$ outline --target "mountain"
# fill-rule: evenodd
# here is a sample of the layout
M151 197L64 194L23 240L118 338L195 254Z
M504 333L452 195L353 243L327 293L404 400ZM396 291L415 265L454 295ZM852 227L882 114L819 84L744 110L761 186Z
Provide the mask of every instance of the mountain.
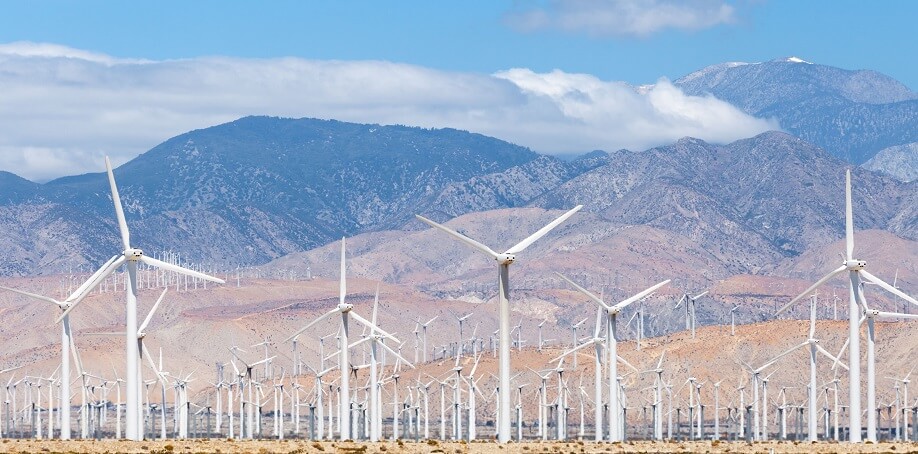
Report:
M806 62L798 58L793 57L760 63L727 63L708 67L678 79L675 84L691 95L711 95L728 102L755 116L778 119L783 129L827 150L835 156L857 164L863 163L884 148L918 141L918 94L892 78L877 72L868 70L848 70Z
M258 263L364 231L398 228L431 203L450 185L515 168L543 157L525 148L485 136L456 130L356 124L325 120L248 117L233 122L176 136L115 170L125 210L137 246L152 252L174 247L191 260L226 265ZM100 262L119 247L107 180L102 173L65 177L40 186L7 174L0 175L0 222L15 234L0 241L8 252L3 271L7 274L24 274Z
M915 142L907 144L894 146L882 150L869 160L862 165L863 168L885 174L904 182L918 180L918 142Z
M689 137L669 146L638 152L624 150L610 154L604 163L545 190L523 207L471 212L449 220L446 224L496 250L509 247L579 202L585 208L517 257L510 285L519 311L567 320L583 315L555 292L566 285L553 273L561 271L593 289L603 289L613 298L623 297L664 279L674 279L668 295L712 289L712 295L700 310L699 320L716 324L732 304L742 302L749 312L744 321L770 319L776 300L789 298L838 265L838 253L844 250L844 177L848 164L814 145L784 133L772 132L720 146ZM366 233L348 239L349 272L356 276L414 288L434 297L484 303L494 299L493 259L416 222L406 230ZM905 183L856 167L852 173L854 218L859 257L869 261L872 270L888 279L901 266L900 277L918 274L917 183ZM314 276L336 277L338 242L312 250L291 254L258 268L265 276L304 275L308 268ZM678 327L680 319L661 301L654 305L660 315L647 331L660 334Z
M757 273L767 265L836 239L841 223L842 177L846 164L817 147L789 134L773 132L722 146L687 138L669 146L642 151L593 152L568 162L497 140L461 131L355 124L323 120L252 117L176 136L115 170L135 244L153 254L168 250L182 251L181 261L225 269L258 264L360 233L424 228L412 219L417 212L442 221L469 213L523 207L563 209L582 203L597 216L594 229L611 233L644 225L654 229L654 235L693 250L712 261L709 276L722 278L737 273ZM96 266L120 248L105 174L77 175L39 185L8 174L0 174L0 191L8 196L0 201L0 224L8 233L0 239L5 255L0 271L6 275L51 273ZM887 230L907 239L918 237L918 192L910 185L858 169L855 173L859 227Z

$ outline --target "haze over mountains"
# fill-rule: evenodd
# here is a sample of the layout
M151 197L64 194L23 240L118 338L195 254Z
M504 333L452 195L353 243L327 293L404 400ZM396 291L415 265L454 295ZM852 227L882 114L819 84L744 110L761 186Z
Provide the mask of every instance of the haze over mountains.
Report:
M653 229L662 243L683 244L706 255L712 277L759 272L776 262L836 240L842 230L843 172L850 164L837 156L859 163L883 147L916 141L915 93L888 77L869 71L853 71L783 60L750 65L726 64L701 70L675 82L692 94L711 93L757 115L778 117L786 130L826 148L778 131L720 146L687 137L674 144L645 151L595 151L568 162L482 135L455 130L354 124L332 121L251 117L174 137L115 170L137 245L150 253L167 249L179 251L190 261L223 268L259 264L320 246L344 236L422 227L412 219L418 212L440 221L469 213L519 207L562 209L583 202L595 229L621 231L637 226ZM80 265L95 267L119 249L107 182L102 173L67 177L39 185L4 172L0 177L0 224L7 233L0 241L5 253L0 273L7 275L50 274ZM918 240L916 185L858 169L854 173L857 228L881 229L908 240Z

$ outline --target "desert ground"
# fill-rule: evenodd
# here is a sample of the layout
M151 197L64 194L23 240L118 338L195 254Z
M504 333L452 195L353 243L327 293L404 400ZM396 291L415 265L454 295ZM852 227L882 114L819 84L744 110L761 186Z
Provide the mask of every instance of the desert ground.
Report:
M58 441L4 440L0 445L0 453L44 452L49 453L409 453L413 454L424 453L602 453L853 453L918 453L918 443L881 443L873 444L766 442L747 443L737 442L645 442L601 443L576 441L562 442L534 442L499 444L491 442L408 442L404 441L365 443L297 440L279 441L239 441L217 440L171 441L164 442L150 441L137 442L113 440L89 441Z

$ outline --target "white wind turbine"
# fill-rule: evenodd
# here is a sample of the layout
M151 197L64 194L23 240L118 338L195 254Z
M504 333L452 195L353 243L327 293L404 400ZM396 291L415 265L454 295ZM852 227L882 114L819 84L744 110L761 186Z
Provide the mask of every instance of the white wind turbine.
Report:
M522 251L581 209L583 205L578 205L511 248L502 253L497 253L490 248L449 228L418 215L415 216L423 222L447 233L459 240L487 254L496 260L498 267L499 367L499 391L498 414L498 442L503 443L510 441L511 419L510 415L512 391L510 385L510 348L511 342L510 335L509 278L509 267L516 259L516 254Z
M422 358L424 363L427 363L428 359L427 333L427 327L440 316L438 314L426 322L420 325L421 329L422 340L423 352Z
M569 283L596 303L607 312L606 340L609 387L609 441L621 441L622 416L619 400L619 393L617 365L618 360L617 349L616 317L627 306L646 297L661 287L669 283L668 279L661 282L631 297L611 306L598 297L568 278L556 272L556 274Z
M913 299L894 287L874 276L866 270L866 261L853 258L854 252L854 234L850 170L846 170L845 200L845 211L846 249L845 258L841 266L827 274L776 312L776 316L780 315L796 302L836 275L848 271L849 277L849 374L849 442L861 442L862 413L861 407L860 346L858 313L860 314L859 306L866 308L861 288L862 277L884 289L914 304L918 303ZM868 412L868 424L871 420L871 412ZM868 426L868 437L870 431Z
M604 340L600 335L602 324L602 307L597 307L597 312L594 330L593 337L586 342L569 350L558 357L551 360L550 363L560 360L566 356L572 354L576 357L577 351L590 346L594 346L595 351L594 358L594 403L594 422L595 430L594 437L595 441L602 441L603 434L602 421L603 417L602 400L602 347Z
M463 326L465 322L473 313L469 313L461 317L451 311L449 311L453 316L457 320L458 324L459 333L457 351L457 357L464 353L464 347Z
M49 297L2 286L0 288L43 301L49 302L56 305L62 310L66 312L69 308L83 300L95 285L104 278L99 278L111 264L118 259L115 255L99 269L67 298L62 302ZM70 346L72 342L72 333L69 314L65 313L61 318L61 369L62 385L60 389L60 398L62 402L70 402L70 389L69 385L70 369ZM59 411L61 420L60 431L60 439L67 440L71 438L70 412L70 405L61 405Z
M370 414L370 442L376 442L381 438L382 428L382 404L379 396L378 363L378 348L380 346L394 356L399 361L403 362L413 369L415 366L404 358L397 352L383 342L384 335L377 333L377 319L379 296L379 287L377 286L371 320L370 333L368 336L350 345L350 348L354 348L366 342L370 342L370 351L371 353L369 365L370 373L369 388ZM402 343L397 338L389 337L397 343Z
M341 440L347 440L351 438L350 409L350 368L348 331L349 319L352 318L374 332L395 341L395 337L381 329L357 314L353 310L353 305L345 303L346 289L345 238L341 239L340 277L339 286L339 303L335 308L312 321L282 342L285 343L298 336L319 322L335 314L341 314L341 323L339 333L341 337L340 342L341 347L338 352L339 367L339 424L340 428L339 435Z
M685 310L686 312L686 329L691 329L691 334L693 339L695 338L696 322L696 301L709 292L705 291L693 297L686 293L682 297L674 308L674 309L678 309L684 301L686 304Z
M816 441L818 437L817 428L817 400L816 361L817 353L822 354L833 361L833 363L838 363L843 367L848 368L819 344L819 340L815 338L816 320L816 299L814 294L811 304L809 332L808 338L802 343L791 348L769 361L758 370L762 370L774 364L780 359L798 349L805 347L809 347L809 370L808 405L809 409L808 420L808 433L809 441Z
M571 325L572 341L571 347L572 349L577 347L579 339L578 332L579 327L583 325L589 318L585 318ZM575 370L578 366L577 355L574 355L572 359L572 363Z
M141 262L149 266L182 274L195 278L223 284L223 280L144 255L142 250L132 247L130 243L130 234L125 218L118 190L113 173L110 161L107 156L105 160L115 210L124 249L119 257L108 262L96 276L95 280L86 287L85 292L89 293L102 281L122 265L127 266L126 293L126 356L127 360L125 381L126 385L126 439L138 441L143 438L141 398L140 353L137 336L137 263ZM77 300L70 305L59 318L59 323L83 300Z
M875 319L879 318L884 319L894 319L899 318L914 319L918 319L918 315L902 313L888 312L872 309L867 305L866 300L863 294L863 285L858 290L858 296L862 303L864 312L864 317L867 323L867 375L866 379L867 415L867 432L868 440L875 442L877 438L876 372L876 361L875 324ZM918 305L918 301L904 294L903 298L908 302Z

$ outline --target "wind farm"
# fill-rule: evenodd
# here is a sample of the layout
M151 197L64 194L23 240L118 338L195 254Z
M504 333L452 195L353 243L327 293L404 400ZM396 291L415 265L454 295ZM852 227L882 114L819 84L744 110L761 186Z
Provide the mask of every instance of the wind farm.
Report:
M267 2L29 2L9 0L0 15L0 453L260 453L918 453L918 101L916 59L906 58L918 2L754 2L731 0L577 0L461 2Z
M5 279L6 316L47 318L46 340L60 322L60 342L48 342L1 357L0 384L5 383L1 436L18 440L92 440L96 443L201 440L320 443L315 445L265 445L282 451L328 443L397 443L400 450L414 452L442 443L491 442L494 446L578 442L582 452L630 442L649 450L657 443L683 442L676 451L717 450L717 446L777 447L785 452L801 441L856 451L918 442L918 401L910 401L908 388L915 366L918 309L897 263L893 285L866 271L867 259L853 259L856 237L851 171L845 173L842 241L844 263L801 292L805 280L783 279L779 288L767 276L726 279L699 290L697 280L656 272L645 278L610 283L574 259L592 246L582 235L602 222L592 218L571 229L588 205L564 210L506 210L476 227L493 229L484 237L532 234L500 254L477 240L467 218L439 223L418 215L419 224L393 242L412 255L411 240L440 261L415 256L418 263L409 273L417 285L371 278L377 260L368 235L341 239L298 260L312 272L306 275L275 269L290 266L288 257L262 268L226 269L182 263L165 251L158 260L133 247L113 170L107 159L106 171L123 252L107 261L94 273L64 281L57 275ZM453 267L458 260L484 264L481 258L497 262L497 284L480 290L481 298L457 298L465 273L439 280L430 265ZM540 275L540 284L511 285L508 265L528 262L524 250L546 243L520 272ZM838 297L846 288L842 279L831 279L848 270L848 307L838 314ZM767 295L756 304L742 298L756 293ZM126 336L127 348L118 350L116 338ZM514 303L509 290L516 289L523 303ZM138 327L140 307L150 308ZM499 225L508 217L515 226ZM361 252L349 257L349 246Z

